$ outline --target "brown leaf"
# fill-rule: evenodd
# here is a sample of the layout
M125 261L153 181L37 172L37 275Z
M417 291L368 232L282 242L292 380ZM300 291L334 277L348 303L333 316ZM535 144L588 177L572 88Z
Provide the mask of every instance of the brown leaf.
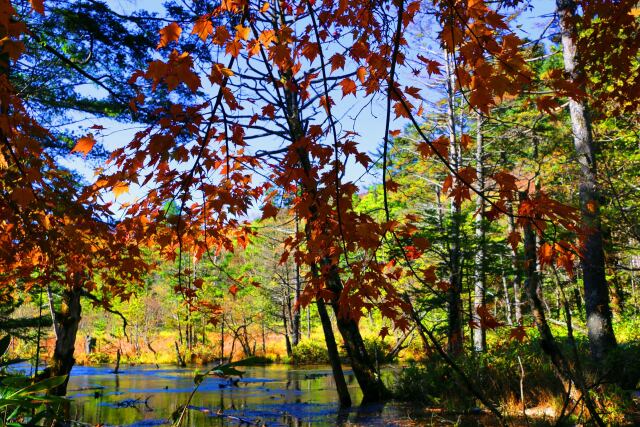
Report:
M33 10L40 14L44 15L45 10L44 9L44 0L30 0L31 5Z

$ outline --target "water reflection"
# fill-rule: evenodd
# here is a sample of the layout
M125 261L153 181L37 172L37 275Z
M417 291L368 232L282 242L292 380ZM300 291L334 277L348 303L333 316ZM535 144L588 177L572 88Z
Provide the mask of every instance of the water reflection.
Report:
M405 409L392 405L365 405L347 410L340 410L337 403L337 395L330 369L324 366L300 369L282 365L247 367L245 377L234 386L224 379L210 378L205 379L193 399L185 418L184 426L236 426L243 423L252 425L283 426L382 425L398 425L392 420L406 419ZM105 367L75 367L69 385L69 393L73 400L71 414L73 419L94 425L152 426L169 425L172 413L186 403L193 386L193 370L169 367L160 368L153 367L131 367L116 375ZM345 370L353 400L359 402L361 395L351 371Z

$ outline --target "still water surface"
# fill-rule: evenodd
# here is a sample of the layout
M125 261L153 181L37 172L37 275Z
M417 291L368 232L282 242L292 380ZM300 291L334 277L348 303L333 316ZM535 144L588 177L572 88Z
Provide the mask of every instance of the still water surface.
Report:
M368 426L402 426L431 424L428 420L416 414L411 408L396 404L356 406L348 411L340 411L337 402L337 395L330 369L325 366L299 368L286 365L270 365L255 367L243 367L244 376L235 387L223 379L207 377L201 385L192 402L183 426L236 426L240 425L293 426L322 426L345 425ZM193 388L194 370L169 367L142 366L124 367L119 375L112 374L110 367L89 367L75 366L72 372L67 394L73 399L71 417L89 425L120 426L169 426L171 414L181 405L185 404ZM345 371L353 401L359 402L361 394L352 372ZM422 419L416 422L416 416Z

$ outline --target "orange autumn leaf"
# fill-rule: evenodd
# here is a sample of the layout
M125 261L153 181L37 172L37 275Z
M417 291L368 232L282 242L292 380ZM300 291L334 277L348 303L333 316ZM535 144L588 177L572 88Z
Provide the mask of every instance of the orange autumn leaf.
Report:
M240 41L236 40L229 42L226 47L226 53L230 54L231 56L236 57L238 56L242 47L242 45Z
M356 73L357 76L360 82L363 84L365 83L366 73L366 68L362 66L360 67L359 67Z
M11 198L24 208L35 199L31 188L19 187L18 188L14 188L11 194Z
M191 34L196 34L201 40L205 41L213 32L213 26L210 19L208 17L204 17L197 20L192 30Z
M71 152L77 152L81 153L85 158L94 146L96 142L95 137L91 133L87 135L78 139L78 140Z
M1 43L2 53L7 53L10 59L17 61L22 54L26 50L23 42L14 40L4 39Z
M238 25L235 27L236 31L236 39L247 40L249 37L250 33L250 29L249 27L245 27L241 25Z
M123 194L128 193L129 189L129 185L128 185L124 183L117 183L113 188L112 190L116 198Z
M229 293L230 293L235 297L239 289L237 285L233 284L228 289Z
M356 85L354 81L348 78L344 78L340 83L341 88L342 86L342 91L343 97L348 95L351 94L356 95Z
M394 104L395 118L403 117L408 118L410 117L410 113L405 107L402 102L399 101Z
M173 22L168 25L159 31L160 33L160 41L156 48L161 48L166 46L170 43L178 40L181 34L182 29L177 23Z

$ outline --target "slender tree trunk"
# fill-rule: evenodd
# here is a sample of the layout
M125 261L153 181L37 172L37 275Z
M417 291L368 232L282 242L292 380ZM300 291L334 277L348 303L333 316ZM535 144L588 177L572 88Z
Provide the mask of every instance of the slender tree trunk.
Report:
M284 331L287 356L290 357L292 356L292 348L290 336L289 332L289 328L287 319L287 315L285 306L283 303L282 311L283 323Z
M266 356L266 329L264 319L261 322L262 342L262 352L263 356Z
M473 337L474 350L477 352L482 352L486 350L486 332L477 310L485 305L485 226L484 221L485 203L482 195L477 195L476 202L476 210L475 231L477 243L477 247L475 259L474 283L473 320L474 324ZM483 117L479 112L477 116L476 161L477 187L484 196L484 144L482 131Z
M449 241L450 284L447 292L448 306L448 353L455 356L463 353L463 337L462 302L461 295L462 291L460 239L460 204L452 197L450 208L451 221ZM457 172L460 165L459 149L456 134L454 102L455 90L455 75L450 57L447 53L446 63L448 76L447 80L448 118L447 124L450 142L450 156L452 168ZM457 178L453 172L451 177L453 182L457 182Z
M180 315L179 304L176 304L176 312L175 310L176 316L177 326L179 338L179 342L181 346L183 343L183 336L181 323L180 319Z
M586 102L569 98L569 104L575 148L580 168L579 194L584 231L581 263L583 272L588 334L592 358L597 361L602 360L617 344L612 325L612 318L609 300L609 293L606 280L602 230L600 220L597 175L597 167L590 120ZM584 72L577 58L576 2L572 0L555 0L560 18L565 71L572 80L584 88Z
M186 367L186 362L184 358L180 352L180 348L177 341L174 341L175 349L176 351L177 363L179 367Z
M221 325L220 336L220 363L224 363L225 342L224 319L224 312L222 315Z
M116 358L116 362L115 367L113 373L115 374L119 374L120 366L121 355L121 351L119 347L117 350Z
M514 294L514 308L515 320L517 325L522 325L523 318L522 317L522 310L521 291L520 287L521 283L521 267L518 258L517 248L515 249L509 244L511 256L511 263L514 273L512 281L512 285ZM508 214L508 229L509 235L516 232L515 224L515 220L513 212L513 207L511 202L507 202L506 206Z
M511 305L509 290L507 278L503 269L502 272L502 278L503 288L505 307L505 317L508 325L513 325Z
M321 323L323 328L328 355L333 374L334 380L339 398L340 406L345 407L350 407L352 403L351 400L340 361L338 350L330 319L327 312L325 302L318 299L316 303Z
M74 354L76 337L81 316L82 275L76 273L74 288L66 289L62 292L62 298L61 309L56 315L56 320L55 324L57 339L56 339L54 351L50 366L44 371L43 375L51 377L69 375L75 363ZM66 392L68 377L67 380L59 386L51 390L52 394L58 396L64 396Z
M293 313L292 328L293 346L297 346L301 338L301 317L300 308L298 304L301 292L301 281L300 266L295 262L295 297L294 304L296 308ZM296 236L299 232L299 219L297 213L295 216L295 226Z
M621 282L619 277L616 271L614 269L611 282L613 290L611 297L612 309L615 315L619 317L623 315L625 308L625 297Z

